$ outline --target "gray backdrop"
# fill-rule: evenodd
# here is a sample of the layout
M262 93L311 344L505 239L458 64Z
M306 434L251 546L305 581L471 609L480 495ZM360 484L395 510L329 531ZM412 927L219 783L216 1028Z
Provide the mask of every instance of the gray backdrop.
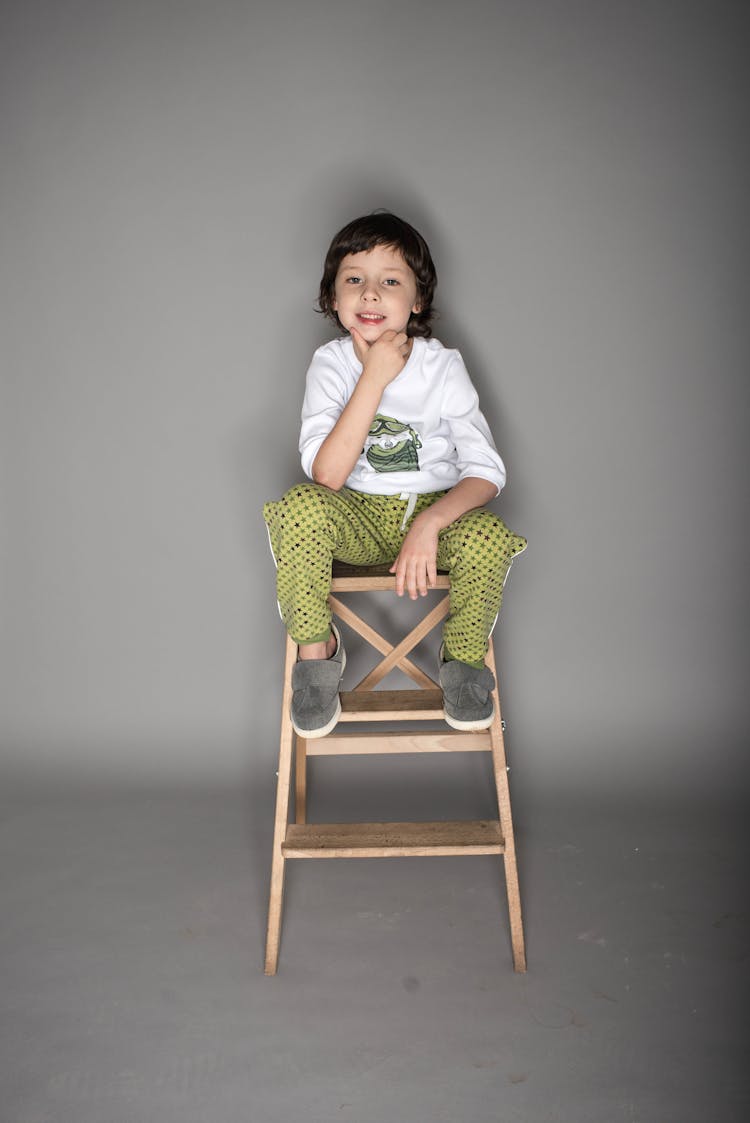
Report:
M282 639L260 506L300 477L296 445L304 373L313 348L332 334L312 309L324 252L333 232L356 214L387 206L419 226L432 246L440 277L438 338L463 351L510 475L497 509L531 544L512 572L497 637L515 783L538 790L690 787L717 792L744 782L746 553L744 468L747 422L745 323L747 289L746 24L744 4L381 0L376 8L344 2L21 1L3 4L0 36L2 295L2 752L5 777L244 783L276 766Z

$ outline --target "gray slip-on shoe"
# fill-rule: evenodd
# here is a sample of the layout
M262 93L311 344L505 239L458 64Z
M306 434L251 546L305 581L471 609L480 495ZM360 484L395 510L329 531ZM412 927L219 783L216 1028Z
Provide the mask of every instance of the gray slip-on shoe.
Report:
M465 731L481 730L490 726L494 716L494 703L490 692L494 689L495 683L493 674L486 666L478 669L457 660L443 661L443 647L440 649L439 680L443 693L443 709L445 721L454 729Z
M338 644L335 653L328 659L296 661L292 671L292 687L291 718L293 727L299 736L310 739L320 738L328 734L336 725L341 713L339 687L346 662L346 658L338 628L330 626Z

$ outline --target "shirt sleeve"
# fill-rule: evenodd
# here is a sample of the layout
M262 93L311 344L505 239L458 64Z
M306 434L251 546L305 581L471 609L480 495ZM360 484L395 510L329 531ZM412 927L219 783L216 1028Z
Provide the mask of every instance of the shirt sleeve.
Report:
M498 495L506 483L506 472L504 464L496 448L487 422L479 407L478 396L460 354L456 352L455 357L446 373L442 412L443 419L448 425L456 449L459 478L477 477L487 480L495 485Z
M306 386L302 409L299 445L302 468L305 474L312 479L312 465L323 442L334 426L346 403L346 386L342 371L332 355L323 348L315 352L306 376Z

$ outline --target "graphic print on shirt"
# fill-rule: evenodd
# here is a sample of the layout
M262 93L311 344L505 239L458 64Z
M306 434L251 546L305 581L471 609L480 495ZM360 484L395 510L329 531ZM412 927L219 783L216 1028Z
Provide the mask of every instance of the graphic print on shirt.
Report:
M368 463L379 473L419 470L418 449L422 447L422 443L417 432L410 424L377 413L370 426L364 449Z

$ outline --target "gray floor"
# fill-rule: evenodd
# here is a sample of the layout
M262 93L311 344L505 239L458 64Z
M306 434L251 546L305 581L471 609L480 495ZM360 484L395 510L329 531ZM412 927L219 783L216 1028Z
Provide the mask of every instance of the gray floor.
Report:
M552 807L530 792L514 795L529 963L525 977L512 973L499 859L487 858L289 862L279 976L262 975L273 776L246 792L15 791L0 807L2 1123L274 1123L339 1121L413 1123L709 1123L745 1119L750 1104L744 1039L748 968L739 814L723 807L700 819L686 807L604 807L596 799ZM357 761L338 761L335 783L320 770L312 783L312 818L358 818L388 795L385 784L357 782ZM484 814L491 804L480 764L470 764L469 795L457 797L456 777L442 761L431 782L429 818ZM400 759L396 793L417 774L413 758ZM390 789L391 818L420 810ZM352 813L336 816L337 799Z

